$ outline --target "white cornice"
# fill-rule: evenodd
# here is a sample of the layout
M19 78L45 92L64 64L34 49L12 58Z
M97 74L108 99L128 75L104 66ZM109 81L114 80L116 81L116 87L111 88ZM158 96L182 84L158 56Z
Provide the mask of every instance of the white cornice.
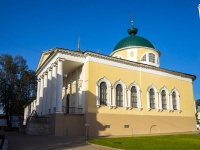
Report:
M183 80L189 81L191 82L196 79L196 76L179 72L174 71L148 65L136 62L134 62L117 58L109 56L101 55L96 53L90 52L85 52L84 55L87 56L86 61L91 61L103 64L111 65L113 66L125 68L133 70L145 72L153 74L157 74L162 76L166 76L174 78L177 78ZM91 57L88 57L89 56Z
M45 65L49 63L51 59L52 59L58 54L69 55L78 57L85 58L85 62L86 62L90 61L108 65L115 66L123 68L125 68L133 70L145 72L158 75L171 77L173 78L177 78L183 80L189 81L191 82L196 79L196 76L179 72L174 71L148 65L140 63L127 60L113 57L100 54L92 52L87 51L83 53L64 49L56 48L52 50L52 52L42 65L36 70L36 74L38 74L39 71L43 69Z

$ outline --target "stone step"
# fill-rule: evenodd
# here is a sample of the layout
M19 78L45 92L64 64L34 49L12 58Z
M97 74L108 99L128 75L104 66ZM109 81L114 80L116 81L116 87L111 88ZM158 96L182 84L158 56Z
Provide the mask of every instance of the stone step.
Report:
M50 134L49 123L49 117L32 117L30 121L27 124L26 128L25 133L31 135L48 135Z

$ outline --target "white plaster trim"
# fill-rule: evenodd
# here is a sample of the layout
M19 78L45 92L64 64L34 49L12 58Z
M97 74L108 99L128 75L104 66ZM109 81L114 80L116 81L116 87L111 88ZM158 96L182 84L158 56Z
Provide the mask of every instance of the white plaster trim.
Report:
M185 81L192 82L192 79L184 77L183 77L176 75L161 71L158 70L145 68L141 66L140 68L140 66L136 66L120 63L121 62L112 61L105 59L89 56L87 56L85 60L85 62L92 62L108 65L117 67L121 68L128 69L136 71L140 71L143 72L157 75L164 76L177 79Z
M130 48L132 49L128 49L127 52L127 60L138 62L137 58L138 56L138 49L136 48ZM133 58L131 55L132 51L133 53Z
M159 111L158 102L158 92L157 88L153 85L152 85L148 87L147 92L147 104L149 112L152 108L151 109L150 104L149 91L152 87L153 88L155 96L155 108L158 112Z
M171 106L171 110L174 111L173 107L172 94L174 91L176 94L176 98L177 108L178 112L181 112L180 103L180 96L178 90L175 88L171 91L170 96Z
M142 63L150 65L157 67L158 67L161 65L157 63L159 58L160 57L156 54L151 52L147 52L143 54L140 58L140 63ZM155 55L155 63L150 62L149 59L149 54L151 53ZM141 61L141 60L145 54L146 56L146 61Z
M111 84L109 80L106 78L104 77L102 78L97 82L96 87L96 104L98 109L100 106L100 84L103 82L105 82L107 87L107 106L109 106L110 108L111 104Z
M85 62L85 56L81 54L76 54L78 53L64 50L55 49L54 52L54 54L45 60L41 66L37 68L36 75L39 76L45 71L54 63L56 62L58 58L66 60L78 62L83 63Z
M123 107L126 108L127 107L126 104L127 103L126 100L126 86L124 82L120 80L118 80L118 82L117 80L113 86L114 94L113 101L114 99L113 103L114 101L114 107L118 107L116 105L116 86L119 84L121 84L123 89Z
M128 105L132 110L131 101L131 89L134 85L136 87L137 93L137 108L139 108L140 110L141 106L141 102L140 93L141 91L139 85L136 83L134 82L130 84L128 88L128 104L130 105Z

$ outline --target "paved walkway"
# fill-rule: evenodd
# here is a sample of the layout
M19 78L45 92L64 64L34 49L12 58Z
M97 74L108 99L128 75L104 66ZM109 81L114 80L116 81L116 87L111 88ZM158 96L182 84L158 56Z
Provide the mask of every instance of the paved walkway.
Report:
M7 140L8 139L9 140L9 144L10 150L112 150L112 148L109 148L101 146L89 144L85 142L85 137L69 136L60 137L50 136L40 136L28 135L20 133L12 132L5 132L1 131L0 134L4 134Z

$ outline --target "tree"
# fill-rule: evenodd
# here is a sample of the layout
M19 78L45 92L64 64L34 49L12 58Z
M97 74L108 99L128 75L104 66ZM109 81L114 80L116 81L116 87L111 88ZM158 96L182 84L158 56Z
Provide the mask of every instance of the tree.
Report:
M22 56L18 56L12 57L13 56L6 54L4 54L0 56L0 102L2 106L7 119L7 123L10 128L11 126L11 117L12 115L23 116L23 107L26 102L30 99L36 96L36 89L37 83L36 79L35 72L31 70L28 70L28 65L27 67L26 61Z
M195 101L196 105L196 110L198 107L199 105L200 107L200 99L199 99Z

